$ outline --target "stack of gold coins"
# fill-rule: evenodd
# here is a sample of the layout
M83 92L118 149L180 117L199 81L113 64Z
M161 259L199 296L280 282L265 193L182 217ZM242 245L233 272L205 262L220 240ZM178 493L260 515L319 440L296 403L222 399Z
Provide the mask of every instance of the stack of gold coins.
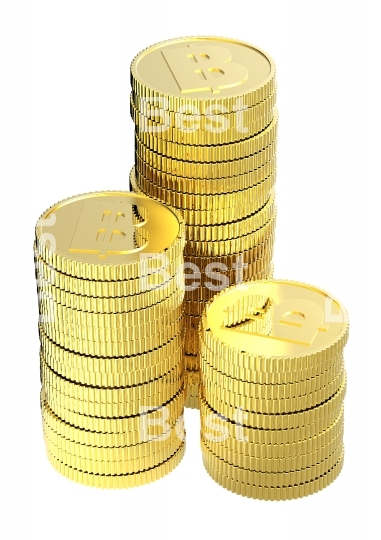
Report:
M48 457L54 468L69 478L84 484L107 488L132 487L156 480L171 471L181 460L185 447L182 418L185 399L182 320L184 287L182 269L185 238L182 218L177 212L145 197L125 192L98 192L70 198L53 206L44 213L37 224L34 247L40 318L41 403L44 433Z
M198 325L204 305L217 292L230 284L252 279L264 279L271 276L275 221L274 186L276 175L276 144L278 117L275 107L276 97L275 68L272 59L258 48L232 39L201 37L171 40L153 46L140 53L133 61L131 67L131 112L135 125L135 165L130 181L133 188L182 211L187 227L187 241L185 253L186 283L185 306L185 364L188 371L188 406L198 406L199 362Z
M312 494L329 485L341 472L344 457L343 436L343 403L346 387L346 375L344 370L343 351L348 335L348 319L344 307L328 294L312 286L283 281L263 281L244 284L225 289L207 305L200 324L201 358L200 406L202 419L201 444L205 469L217 483L233 492L253 498L275 500L291 499Z

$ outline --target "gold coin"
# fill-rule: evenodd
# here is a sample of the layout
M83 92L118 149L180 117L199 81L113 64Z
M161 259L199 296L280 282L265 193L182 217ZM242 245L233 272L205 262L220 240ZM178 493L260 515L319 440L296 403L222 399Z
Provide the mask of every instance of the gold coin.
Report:
M321 476L311 481L297 485L293 485L285 487L269 487L253 485L245 481L241 482L224 475L221 471L214 469L208 461L204 459L204 465L207 472L218 484L232 492L240 495L256 499L267 500L289 500L311 495L325 488L333 482L341 472L343 466L344 458L342 455L338 462L329 470Z
M183 415L185 396L185 392L183 388L170 401L154 410L137 416L113 419L91 417L68 411L62 407L58 407L58 411L65 421L55 414L46 401L45 390L41 391L41 408L44 422L54 432L66 439L84 445L100 447L125 447L144 443L148 441L156 441L168 432L176 428L178 420Z
M45 333L40 324L39 327L39 332L42 351L50 357L67 367L88 372L107 374L126 374L131 376L132 380L132 385L148 380L144 377L142 381L139 374L143 369L154 370L173 356L178 354L182 347L183 343L183 337L179 334L174 336L174 338L157 348L139 355L116 357L85 356L62 348L49 338Z
M179 129L186 131L194 130L209 130L215 124L219 123L220 126L227 128L231 126L239 128L255 122L259 119L268 114L273 112L276 104L276 91L275 91L261 102L251 107L246 107L239 111L238 115L237 111L229 112L223 112L221 107L216 106L215 111L211 110L209 114L199 114L195 107L189 107L187 111L177 112L166 110L156 105L151 101L139 96L133 92L130 95L130 105L138 112L149 119L166 126Z
M230 112L259 104L275 91L275 65L270 56L260 49L246 43L226 38L210 37L191 37L164 41L148 48L137 55L131 65L131 79L132 89L135 94L163 109L178 112L181 106L185 110L190 105L197 105L200 114L213 114L217 105L223 106ZM217 78L213 76L216 71L221 75Z
M224 241L231 238L238 238L241 236L245 236L264 227L274 216L276 212L275 197L275 192L273 191L269 199L261 209L245 218L234 222L226 223L222 223L216 226L211 225L197 226L191 224L187 225L187 236L188 240L200 242L217 241ZM187 260L186 255L184 260Z
M41 365L41 376L44 383L64 396L72 398L81 402L87 402L99 404L107 404L124 406L124 402L128 402L131 408L136 408L136 403L147 398L155 397L157 395L163 393L173 385L179 386L176 391L159 405L167 401L180 389L182 380L184 375L183 363L181 362L168 372L161 377L155 380L146 382L139 385L120 388L102 388L87 386L70 381L63 378L52 371L45 361L44 357L40 355ZM136 413L126 413L119 416L125 416Z
M96 487L112 489L134 487L146 484L162 478L170 472L180 463L185 451L185 443L183 443L174 455L164 462L157 466L138 473L113 475L107 475L88 473L74 468L63 463L48 451L47 452L49 460L54 468L63 475L72 480L85 485Z
M276 155L276 140L272 142L269 146L255 154L243 158L225 162L209 163L204 163L183 161L166 157L156 153L144 146L139 139L136 139L136 153L140 158L151 166L164 172L179 176L202 179L231 177L235 175L244 174L261 167Z
M260 229L258 229L247 235L243 235L237 238L228 239L221 241L203 242L188 240L184 252L184 257L190 256L213 257L217 257L232 256L232 254L239 254L242 252L255 250L256 256L252 254L255 259L264 258L266 254L270 254L271 259L275 238L276 213L270 221Z
M140 135L146 133L174 143L196 145L221 145L236 142L255 136L263 131L270 125L274 118L274 110L267 112L262 116L249 123L245 123L244 119L245 115L245 111L241 111L238 115L235 113L229 116L225 116L220 114L195 118L194 115L181 115L174 119L167 118L164 113L159 121L144 115L130 101L130 111L131 117L136 127L135 131L139 140L145 139Z
M50 298L43 295L39 295L39 313L45 317L50 317L53 324L58 330L65 332L66 330L70 331L72 327L78 328L75 333L78 333L79 337L83 335L92 340L99 339L109 341L108 334L118 335L117 339L123 340L127 336L133 340L148 333L161 331L166 326L173 323L181 316L182 310L182 306L180 301L178 306L170 310L164 308L165 302L163 300L163 313L160 319L154 318L155 309L153 314L149 308L139 311L135 311L127 313L103 314L86 312L65 306L56 302L52 302ZM99 334L99 338L95 337Z
M212 225L200 227L187 226L187 234L188 242L192 242L193 245L202 246L201 251L205 251L203 243L225 242L241 236L245 237L253 232L260 231L266 224L261 227L254 229L253 226L255 213L240 222L242 226L242 232L235 237L227 238L223 238L222 236L226 231L230 235L229 230L234 233L233 226L231 229L225 228L221 225L214 226ZM271 250L274 246L275 234L273 233L261 242L255 245L256 255L255 259L261 259L265 253ZM200 262L204 262L201 267L207 266L211 261L215 262L216 258L217 257L209 255L210 261L205 264L205 260L209 256L200 255ZM184 254L184 260L187 261L191 255ZM225 255L219 255L216 260L218 260ZM271 221L273 217L269 217ZM225 271L229 271L228 267Z
M43 425L44 433L48 443L72 456L76 456L83 459L87 459L92 461L105 462L135 461L146 458L152 454L167 448L169 444L179 441L183 434L178 430L172 427L156 438L128 446L110 447L101 447L78 443L67 439L50 428L47 422L43 418ZM179 425L182 420L178 419Z
M205 442L212 451L221 457L231 453L250 458L254 458L259 460L279 462L283 461L292 463L295 458L298 459L302 456L316 454L329 445L339 437L343 438L344 414L342 409L339 415L327 429L314 436L298 441L273 444L269 442L269 437L266 438L266 442L251 442L247 434L249 428L246 428L246 435L243 435L243 426L237 425L221 438L221 432L216 435L212 435L209 425L205 425L205 418L203 414L201 417L202 422L201 429L201 433Z
M344 381L337 392L327 400L310 409L280 414L255 412L243 410L245 420L245 425L257 428L275 430L284 430L302 427L311 424L315 424L321 422L320 431L325 430L334 420L338 415L344 400L346 389L346 376ZM240 407L233 406L222 401L214 394L210 392L205 397L204 388L201 384L200 390L203 396L212 409L231 421L235 421L238 411L242 410Z
M342 385L344 380L344 368L336 377L325 386L311 393L307 393L299 396L289 397L271 397L273 390L271 384L269 389L266 385L250 385L251 391L250 395L242 395L237 392L239 385L233 383L238 381L234 381L230 384L225 384L235 389L233 390L220 386L214 382L211 382L203 373L201 378L202 390L206 401L210 403L215 399L236 408L257 413L272 414L280 414L295 413L318 406L326 401L336 394Z
M269 113L259 119L255 122L246 126L239 127L231 126L226 130L221 128L221 122L218 121L218 116L213 119L210 126L210 130L186 129L170 128L163 123L159 123L145 117L134 108L130 107L131 117L135 125L135 133L140 140L144 142L144 134L152 135L163 140L183 145L200 145L207 146L233 144L258 135L270 125L274 118L274 113ZM241 132L247 128L247 132Z
M184 435L179 426L183 424L183 417L179 417L176 421L175 425L170 427L167 432L163 432L154 438L149 438L145 441L141 436L141 441L135 444L115 447L111 446L92 446L68 440L52 430L44 420L43 425L45 436L50 444L67 453L84 459L88 459L92 461L118 462L119 461L135 461L149 457L149 455L166 449L168 445L180 440L184 440ZM130 434L124 434L127 438ZM110 443L112 441L110 433Z
M307 454L299 454L291 457L283 458L275 458L257 457L250 454L245 454L227 448L222 444L218 442L210 441L201 434L201 444L209 452L221 460L235 467L265 473L280 473L296 471L300 471L321 463L328 459L333 454L343 448L343 427L327 444Z
M219 459L235 467L263 473L280 473L304 470L308 468L324 462L334 454L338 449L343 447L343 432L342 432L326 446L321 448L310 454L299 455L292 458L286 458L282 459L257 457L239 453L229 450L217 443L210 443L201 436L202 445Z
M274 187L276 176L275 172L260 183L243 190L226 193L201 195L197 194L180 193L176 191L172 191L161 187L139 174L135 174L136 183L141 190L148 195L180 210L208 210L212 212L217 212L220 210L231 208L231 206L244 206L251 203L254 211L258 201L267 200L270 193Z
M53 325L45 322L40 323L46 335L57 344L66 349L83 355L110 357L118 357L138 355L151 351L163 345L182 332L182 316L170 327L164 328L161 332L155 335L144 336L134 340L130 340L126 335L126 341L111 341L105 342L97 341L91 341L84 339L56 330Z
M45 443L48 450L54 457L63 463L79 470L96 474L107 475L131 474L146 470L159 465L164 461L168 459L179 449L183 442L176 438L165 447L147 456L143 456L134 460L123 459L119 461L99 461L91 459L87 457L81 457L71 454L55 445L45 436Z
M169 189L174 192L204 195L217 195L220 193L227 193L239 190L243 190L262 182L267 178L275 173L276 169L276 161L275 157L268 161L263 166L244 174L235 174L230 177L213 179L213 178L204 179L183 177L170 174L156 169L137 156L135 155L136 159L135 164L136 174L143 176L153 183L165 189Z
M184 295L184 285L179 286L177 279L168 282L162 289L161 294L156 290L149 291L137 295L125 297L94 297L83 295L79 295L59 288L43 279L37 272L37 278L38 296L47 302L60 304L69 308L80 310L86 312L92 312L96 314L123 314L148 309L152 317L157 317L162 315L164 311L170 310L176 308L181 302Z
M159 258L149 260L152 264L152 274L136 279L132 279L121 281L96 281L72 277L62 273L47 264L40 258L35 249L35 260L36 276L39 288L45 283L56 287L63 290L78 295L105 298L115 298L134 296L140 295L144 298L148 298L150 292L150 297L155 297L156 301L168 296L167 291L173 282L179 289L182 288L182 269L183 257L174 260L170 264L166 265L165 261ZM130 301L135 302L135 297Z
M184 245L183 221L179 213L154 201L135 194L115 191L116 192L99 192L73 197L56 204L43 213L36 226L36 248L39 255L44 261L62 273L85 279L107 281L126 280L148 275L150 271L148 260L156 255L166 255L169 261L180 258ZM148 259L142 256L147 253Z
M202 433L210 433L210 437L215 441L221 441L235 439L243 439L251 443L263 445L279 445L297 442L312 438L329 429L343 413L343 402L344 392L340 392L335 398L330 400L329 411L328 407L322 408L309 423L302 422L298 427L293 427L291 420L295 420L295 415L281 415L284 419L278 417L278 425L270 420L268 415L262 415L262 424L267 426L266 428L249 426L244 415L244 411L235 410L230 420L225 414L222 414L208 404L202 395L200 401L201 423ZM325 414L329 412L328 416Z
M153 410L161 406L172 399L181 389L184 385L184 376L176 381L167 384L160 393L158 392L153 395L147 395L142 397L140 401L118 402L110 402L104 403L88 401L84 401L64 394L49 384L43 377L42 382L50 409L62 418L67 421L68 415L63 416L60 410L62 408L77 414L105 419L115 419L130 416L136 416L140 414L145 410Z
M141 98L135 94L130 94L130 109L131 115L135 123L144 125L144 121L149 121L153 122L157 125L163 126L163 129L175 129L182 130L186 132L204 131L219 132L223 129L227 130L235 128L236 132L241 134L246 132L241 131L242 127L246 127L250 130L249 126L261 121L264 117L273 116L276 102L276 91L267 98L255 106L246 108L240 111L228 112L221 112L221 107L216 107L216 112L208 115L193 114L190 107L188 112L179 112L167 111L157 107L153 107L145 98ZM151 134L155 134L158 130L146 130Z
M164 331L172 324L176 324L182 315L182 306L180 305L174 310L170 312L161 320L156 320L144 322L142 321L140 325L134 326L107 327L103 326L87 325L81 325L74 321L67 319L63 319L58 316L58 310L51 310L46 312L40 307L40 313L44 316L51 316L51 319L42 323L45 329L48 328L79 340L94 342L102 342L107 343L132 341L136 342L144 340L148 337L156 334L160 335ZM182 327L180 325L180 332Z
M208 305L202 319L201 336L210 350L214 353L237 365L261 371L297 371L310 365L322 363L326 358L335 358L342 352L348 337L348 318L344 307L330 295L312 286L284 281L262 281L242 284L226 289L217 295ZM242 339L242 333L225 327L226 311L234 311L234 306L244 298L253 298L257 296L266 296L272 300L273 320L272 330L270 336L251 334Z
M232 208L224 208L212 212L204 210L196 210L182 209L181 211L187 223L194 225L215 225L219 223L224 224L240 220L251 215L262 208L270 200L272 193L270 193L257 202L255 205L248 203L243 206ZM132 168L130 175L130 184L131 188L134 192L143 196L146 195L136 183L135 168Z
M327 473L340 459L343 455L344 450L342 442L332 454L321 462L304 469L288 472L263 472L253 471L231 465L216 456L201 442L203 458L213 469L218 470L226 476L234 480L242 482L246 482L252 485L256 485L270 487L284 487L301 484L312 481Z
M212 116L204 116L188 114L166 113L161 109L147 107L147 103L143 99L142 110L138 110L140 105L135 102L142 98L134 97L134 106L131 111L133 118L138 120L138 125L143 127L143 130L137 130L135 134L143 144L157 153L180 160L200 162L213 162L228 161L245 157L264 149L276 139L278 122L278 112L274 107L276 98L275 93L258 105L243 111L239 114L235 113L222 113ZM201 141L196 141L196 144L181 144L157 136L152 127L156 126L156 132L161 126L184 131L186 134L191 131L204 132L218 123L223 127L239 128L240 125L248 127L248 132L256 130L250 126L263 122L262 118L269 118L269 114L273 116L269 125L254 136L236 142L216 145L201 145ZM146 118L140 118L141 114L150 119L156 124L145 124Z
M237 365L229 361L218 358L207 346L200 336L200 358L209 365L223 374L234 379L242 380L250 383L269 384L284 384L297 383L313 379L317 377L328 377L336 367L343 364L343 354L333 358L329 358L325 361L319 364L312 364L303 369L291 371L282 370L270 372L271 371L261 371L261 364L253 365L253 369Z
M205 243L212 244L217 243L223 243L228 240L236 238L260 231L272 220L276 210L275 205L273 205L274 200L272 197L263 209L240 221L234 222L229 224L213 226L187 226L187 236L188 242ZM263 251L267 248L266 243L271 241L275 236L270 234L269 238L265 239L262 243L258 243L258 250L262 245ZM262 218L257 214L267 214L268 219ZM206 252L214 252L210 248ZM187 260L187 254L183 257ZM269 204L272 208L268 208ZM206 251L202 248L204 252Z
M100 361L106 366L102 366L103 371L90 371L71 366L61 362L61 354L53 358L48 352L43 351L44 358L48 366L59 375L71 381L88 386L94 386L102 388L111 388L124 387L142 384L156 379L163 376L177 365L183 365L183 348L181 345L176 352L158 364L149 367L145 367L135 371L130 369L124 372L117 372L118 366L122 365L120 359L113 359L97 358L98 362ZM135 361L133 356L131 364Z
M281 384L302 381L319 375L332 368L342 357L342 353L333 355L322 356L319 361L307 360L304 366L302 361L296 363L293 357L285 358L282 362L279 356L279 365L270 364L267 357L252 359L245 357L241 362L237 362L235 355L227 354L221 350L220 355L217 353L212 340L212 348L204 340L202 331L200 334L200 349L201 353L214 368L234 378L255 382L258 378L267 377L271 384L275 384L277 380ZM260 318L263 316L260 312L255 318ZM237 327L232 330L240 331L237 321ZM272 325L270 316L269 325L270 329ZM184 308L187 309L187 303Z

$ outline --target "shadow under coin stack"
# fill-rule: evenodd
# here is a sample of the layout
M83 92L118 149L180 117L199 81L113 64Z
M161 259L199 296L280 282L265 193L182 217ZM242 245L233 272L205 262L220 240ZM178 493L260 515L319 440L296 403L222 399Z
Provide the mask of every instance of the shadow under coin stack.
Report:
M311 286L285 281L251 282L225 289L207 305L200 324L201 360L200 406L201 410L201 444L205 469L215 481L232 492L257 499L278 500L292 499L312 494L329 485L341 472L344 457L343 436L343 403L346 387L343 352L348 336L347 314L342 305L325 292Z
M276 98L275 69L272 59L264 52L248 44L228 39L207 37L177 39L158 44L143 51L133 61L131 67L131 114L135 124L135 165L130 178L132 188L182 211L186 223L185 274L191 272L186 281L185 306L185 364L188 375L187 406L198 408L199 363L198 325L203 308L216 292L233 283L271 277L275 222L274 186L276 175L276 144L278 117L275 107Z
M73 197L53 206L42 215L36 227L35 254L40 319L41 403L44 434L48 457L54 468L69 478L87 485L108 488L132 487L156 480L170 472L181 460L185 447L182 419L185 400L182 321L184 285L176 271L183 261L184 234L182 219L176 212L155 201L125 192L102 192ZM162 261L157 262L155 254L167 256L173 272L164 284L160 271Z

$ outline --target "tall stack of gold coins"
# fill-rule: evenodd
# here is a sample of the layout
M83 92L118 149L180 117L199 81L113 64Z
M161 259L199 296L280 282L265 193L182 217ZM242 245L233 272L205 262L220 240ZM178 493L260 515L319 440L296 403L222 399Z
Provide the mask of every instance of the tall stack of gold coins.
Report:
M187 406L198 407L199 361L198 326L203 308L214 294L228 285L250 279L263 279L271 277L275 222L274 186L276 174L276 144L278 117L275 107L276 97L275 68L272 59L264 52L253 46L230 39L202 37L170 40L153 46L140 53L133 61L131 67L131 112L135 125L135 167L131 174L130 182L133 188L182 211L187 227L187 242L185 250L186 291L185 296L185 363L189 380Z
M344 370L343 351L348 335L348 319L344 307L331 296L315 287L286 281L257 281L228 288L217 295L206 307L200 324L201 358L200 404L202 421L201 442L204 464L209 475L222 486L236 493L253 498L275 500L291 499L312 494L329 485L341 472L344 457L343 436L343 403L346 387L346 375Z
M54 468L69 478L84 484L107 488L132 487L156 480L170 472L181 460L185 447L182 419L185 398L182 319L184 289L183 276L176 270L182 266L185 238L183 221L178 213L155 201L126 192L97 192L70 198L53 206L44 213L37 224L34 247L40 318L41 403L44 433L48 457ZM168 261L166 274L162 273L163 258Z

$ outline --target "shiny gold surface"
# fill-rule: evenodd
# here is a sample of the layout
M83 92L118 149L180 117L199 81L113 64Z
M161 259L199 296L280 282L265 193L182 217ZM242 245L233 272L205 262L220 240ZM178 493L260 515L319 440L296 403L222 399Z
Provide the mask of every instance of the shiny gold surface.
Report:
M262 182L276 171L276 159L274 158L269 161L261 167L247 173L241 174L236 173L230 177L219 178L215 179L211 178L203 179L178 176L158 170L151 166L143 160L136 156L136 164L135 169L137 176L141 175L157 185L176 192L195 194L222 194L245 189Z
M157 466L170 458L183 444L177 437L176 437L165 446L154 451L154 447L148 455L141 455L137 458L128 459L128 452L120 452L121 459L117 460L107 460L93 459L91 456L95 454L89 449L86 453L86 457L75 455L70 453L67 448L63 449L52 442L45 433L45 441L48 452L58 460L67 465L84 472L108 476L112 475L133 474L138 473Z
M293 457L281 458L275 458L257 457L232 450L207 440L202 439L201 444L205 448L206 453L210 452L220 459L231 465L242 469L264 473L281 473L295 471L299 471L319 464L327 460L343 446L343 430L341 430L336 437L327 443L327 445L306 454L299 454Z
M183 268L184 224L179 213L145 197L122 192L102 192L72 198L57 204L43 214L37 225L34 249L39 311L40 365L42 387L41 406L45 442L48 456L54 468L73 480L99 487L134 487L162 477L178 464L184 452L183 412L185 399L185 375L183 345L183 321L184 275Z
M159 199L168 204L180 209L189 210L196 208L213 211L233 206L231 205L242 206L248 203L252 203L253 212L258 210L257 206L264 198L268 199L275 182L275 175L273 174L262 182L246 189L225 194L221 198L221 194L217 195L197 195L180 193L164 189L156 185L141 175L137 181L137 185L146 193L151 197Z
M186 292L184 306L186 326L188 317L200 316L205 305L217 292L210 280L210 271L224 283L222 287L251 279L269 279L273 273L272 259L276 224L274 188L276 177L276 157L278 120L275 67L269 55L256 47L233 39L206 37L176 39L154 45L138 54L131 64L131 84L130 111L135 127L135 166L130 175L130 186L135 193L147 195L182 212L186 225L185 262L193 268L197 267L201 274L199 285L195 290ZM194 371L198 368L199 341L188 334L185 339L186 366ZM198 402L198 396L193 395L195 386L189 384L187 406L194 407Z
M63 475L76 482L86 485L94 487L112 489L137 487L157 480L168 474L180 463L185 451L185 443L183 443L175 453L170 458L156 466L145 470L134 473L109 474L96 472L96 473L83 471L63 461L58 457L50 452L49 448L47 448L48 459L54 468Z
M215 163L205 163L182 161L158 154L148 148L136 139L136 153L138 157L147 163L152 167L168 174L185 177L207 179L211 178L214 179L228 177L235 175L246 174L263 166L275 156L276 152L276 141L272 142L269 146L254 154L243 158L230 161L222 161Z
M181 217L172 210L144 197L124 192L98 192L72 197L53 206L40 217L36 227L36 248L39 255L45 262L62 272L80 278L102 280L132 279L144 275L144 267L141 263L140 255L146 253L153 254L166 253L170 260L181 254L183 245L182 240L183 233Z
M38 292L41 304L47 304L47 309L54 312L56 303L69 308L102 315L113 314L125 314L146 309L153 313L162 314L164 306L167 311L176 308L182 300L184 296L184 284L180 283L178 278L167 281L162 288L146 291L136 295L115 297L113 296L95 297L84 294L77 294L58 287L45 280L36 271L37 284Z
M76 295L99 298L110 298L135 297L127 300L131 302L139 298L148 298L148 291L155 299L166 298L169 290L173 292L170 288L176 280L176 287L181 289L182 275L182 256L171 261L165 268L165 274L159 271L160 264L152 259L151 266L152 273L144 277L144 281L140 278L112 281L101 281L78 278L64 274L53 267L45 263L38 255L35 250L35 261L36 277L38 281L38 285L41 290L47 289L51 286Z
M271 281L243 284L221 292L207 308L203 321L205 330L212 334L216 342L253 357L281 358L286 357L303 357L312 356L319 358L333 351L339 352L345 344L348 332L348 317L344 307L330 295L319 289L306 285L292 282L280 281ZM273 328L269 336L246 334L242 343L242 331L236 332L224 327L225 313L236 309L238 304L246 299L251 299L261 295L272 300L273 317ZM257 313L256 317L262 317L261 313Z
M148 373L157 369L164 363L170 360L173 355L177 356L176 364L181 361L181 353L183 345L183 340L182 335L176 334L174 338L161 346L151 351L144 352L140 355L105 358L97 356L87 356L64 349L58 345L46 335L41 325L39 329L41 348L45 356L64 366L69 369L79 370L97 376L98 373L107 375L118 375L132 378L136 382L131 385L150 380ZM142 379L137 380L141 371L145 371L147 375ZM129 386L129 384L125 385L116 384L107 386Z
M241 111L240 116L233 112L221 112L217 115L208 115L196 114L187 114L183 112L166 111L163 115L163 110L159 107L155 106L144 98L139 97L135 94L131 94L130 106L133 117L141 114L141 123L149 119L160 125L161 124L169 128L192 128L196 126L198 129L205 130L212 127L217 118L219 123L231 126L238 129L241 125L246 126L265 121L270 116L275 116L275 110L276 94L275 92L266 99L253 107L249 107ZM230 158L222 153L219 159L205 159L205 161L216 161ZM268 130L266 127L264 138L267 139L268 133L274 127L270 125ZM178 156L181 160L181 148L177 153L173 153L173 157ZM166 145L166 141L157 137L156 140ZM237 155L229 159L240 158L238 147ZM209 149L213 154L218 151L217 148ZM191 159L190 154L188 154L186 159ZM204 159L197 159L194 161L204 161ZM146 142L149 147L148 138ZM170 152L165 151L168 156ZM190 147L190 153L193 151ZM168 141L170 146L173 145ZM219 149L223 152L223 148Z
M44 421L55 431L67 439L91 446L110 447L129 446L144 443L142 435L142 417L136 416L115 418L97 417L78 413L69 410L53 401L54 410L49 406L44 388L41 393L41 408ZM183 415L185 396L184 387L173 398L156 409L148 412L144 418L149 426L148 433L150 439L155 440L170 429L174 428L178 419ZM161 421L165 408L167 417L166 422L170 428L162 425Z
M246 468L231 464L215 455L202 441L201 444L204 460L208 463L211 468L219 470L223 474L234 480L247 483L253 485L258 485L266 487L284 487L306 483L316 479L325 474L343 457L344 449L342 441L336 443L336 445L327 456L323 454L319 457L320 461L314 464L310 464L302 469L302 458L297 470L277 471L271 471L265 472ZM260 460L263 467L264 465L264 460ZM273 462L273 467L278 468Z
M339 301L318 288L293 282L272 280L276 218L275 195L278 119L275 65L267 53L243 42L224 38L201 37L176 39L154 45L139 54L132 62L130 109L135 128L135 166L129 175L132 192L101 192L72 197L51 207L42 215L36 227L34 250L40 322L41 413L47 454L52 466L64 475L83 484L108 488L133 487L161 478L179 464L185 449L184 406L201 409L201 450L206 471L220 485L236 493L257 499L284 500L309 495L329 485L340 474L344 458L344 401L347 383L343 352L348 336L348 315Z
M249 437L249 427L245 431L245 440L240 440L232 436L228 437L225 441L219 442L213 441L209 435L213 432L205 426L203 428L205 435L202 439L214 453L223 456L231 453L235 454L236 459L263 459L268 461L273 460L279 462L284 462L284 466L289 463L293 468L294 459L298 459L302 456L311 456L327 446L338 437L343 437L344 414L342 410L336 420L325 430L314 436L310 436L307 438L289 442L284 436L284 443L281 437L283 432L273 431L266 432L266 438L261 438L259 430L251 429L253 437ZM288 430L284 433L289 434L291 430ZM258 439L257 439L254 434L258 435ZM203 421L206 416L202 416Z
M274 119L274 112L269 112L251 123L244 125L243 120L239 119L230 123L229 118L221 119L219 115L210 116L210 121L198 122L192 115L191 120L183 121L179 126L177 121L174 127L165 123L165 121L158 122L153 119L146 117L131 104L130 109L132 119L136 126L136 133L141 140L140 134L148 133L150 134L154 133L157 137L169 142L188 145L198 145L202 144L207 146L224 145L232 143L237 143L247 138L251 138L259 134L265 130ZM234 113L233 119L237 117L237 113ZM238 114L244 116L244 111Z
M214 114L213 105L218 104L224 105L231 112L240 97L243 105L252 106L266 99L274 91L275 77L275 66L269 55L260 49L246 43L228 38L210 37L191 37L170 40L151 46L136 56L131 65L132 91L140 96L166 99L167 110L177 111L180 105L186 106L197 101L203 114L207 113L206 108L211 106L210 114Z
M223 290L207 303L199 324L200 355L200 373L201 445L205 468L212 478L228 489L248 497L276 500L299 497L314 493L334 480L341 469L344 455L343 436L343 405L346 389L346 376L342 352L348 338L348 316L342 304L327 293L315 287L294 282L269 280L244 283ZM197 320L186 332L193 332Z
M343 454L336 463L331 468L314 479L300 484L290 485L279 487L269 487L258 485L254 485L246 481L241 481L226 475L219 469L215 469L211 461L207 457L203 456L204 465L208 473L218 484L234 493L251 498L265 500L290 500L311 495L329 486L338 476L342 470L344 459Z

